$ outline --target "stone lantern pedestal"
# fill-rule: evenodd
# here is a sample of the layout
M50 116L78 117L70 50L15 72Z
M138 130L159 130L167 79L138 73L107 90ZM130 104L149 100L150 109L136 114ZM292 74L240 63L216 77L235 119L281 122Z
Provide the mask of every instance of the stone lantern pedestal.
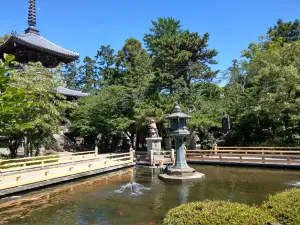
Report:
M176 156L175 166L168 169L167 173L158 175L161 180L178 181L187 181L203 179L205 176L204 174L196 172L193 168L189 167L186 161L184 151L184 137L190 134L186 126L187 119L191 118L190 116L183 113L178 105L176 105L172 114L166 117L170 120L171 127L170 132L170 136L174 137L175 140Z
M149 154L151 151L159 153L161 152L161 144L162 138L158 137L153 137L149 138L146 138L147 144L147 150Z

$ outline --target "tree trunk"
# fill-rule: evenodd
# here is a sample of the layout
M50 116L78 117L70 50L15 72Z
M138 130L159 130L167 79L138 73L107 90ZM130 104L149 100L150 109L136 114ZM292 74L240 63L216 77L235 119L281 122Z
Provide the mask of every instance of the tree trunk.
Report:
M16 158L17 154L17 150L19 147L21 143L21 140L9 140L9 145L8 147L10 151L11 158Z

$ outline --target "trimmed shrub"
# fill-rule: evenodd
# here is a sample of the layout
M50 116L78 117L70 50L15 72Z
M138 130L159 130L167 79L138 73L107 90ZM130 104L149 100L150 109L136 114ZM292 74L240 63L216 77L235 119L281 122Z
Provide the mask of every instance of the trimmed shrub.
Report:
M273 195L269 195L269 200L263 203L263 209L268 212L282 224L296 225L300 225L300 189L292 189Z
M204 201L185 204L170 210L167 214L164 220L163 224L166 225L264 225L270 222L276 222L276 220L266 212L256 207L247 206L246 204L233 203L222 201L212 201L206 200Z

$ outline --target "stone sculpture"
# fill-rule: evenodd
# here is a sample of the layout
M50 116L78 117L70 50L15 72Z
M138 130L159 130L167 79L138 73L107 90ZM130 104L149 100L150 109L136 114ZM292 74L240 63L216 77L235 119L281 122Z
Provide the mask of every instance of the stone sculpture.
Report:
M154 138L159 137L158 132L157 126L156 125L155 120L151 119L150 122L149 132L150 134L150 138Z
M223 111L222 124L222 132L223 134L227 134L227 133L230 129L230 120L229 115L228 115L224 112Z

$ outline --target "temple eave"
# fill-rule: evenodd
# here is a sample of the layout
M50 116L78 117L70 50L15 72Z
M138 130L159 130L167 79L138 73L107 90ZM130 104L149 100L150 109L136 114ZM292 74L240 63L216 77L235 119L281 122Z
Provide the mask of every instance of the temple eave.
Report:
M0 47L0 53L2 58L4 53L11 54L15 55L17 61L22 63L26 63L32 61L34 62L39 61L47 67L55 67L61 62L65 63L69 63L79 58L79 54L65 49L58 46L37 34L31 33L23 35L11 35L9 39L4 42Z

